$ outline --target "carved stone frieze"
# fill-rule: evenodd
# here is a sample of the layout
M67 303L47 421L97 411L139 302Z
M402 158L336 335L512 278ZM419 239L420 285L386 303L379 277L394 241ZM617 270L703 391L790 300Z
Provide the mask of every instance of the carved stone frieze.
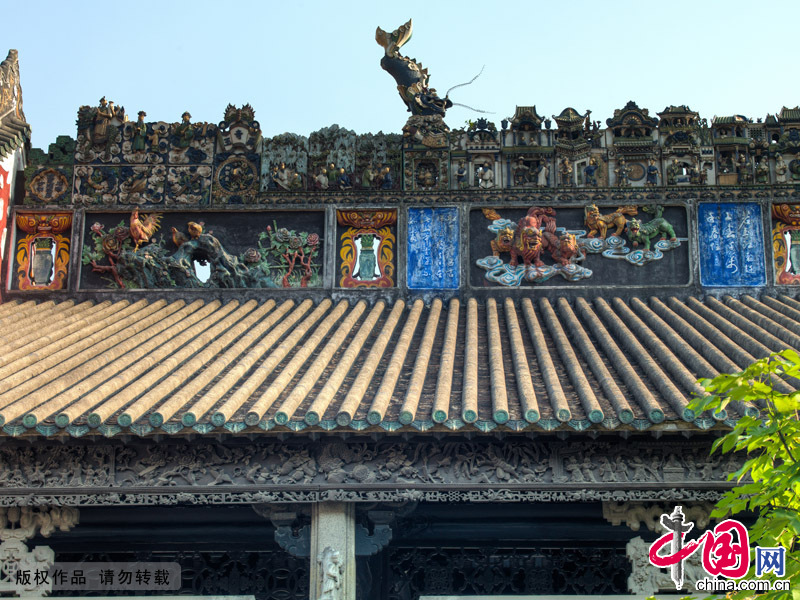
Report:
M603 517L614 526L624 524L634 531L639 531L643 523L649 531L662 532L660 518L662 514L667 514L672 510L672 506L638 502L603 502ZM710 520L710 514L714 507L713 502L703 502L697 504L684 506L683 510L687 519L696 522L699 529L704 529Z
M57 529L63 532L68 531L78 523L79 512L76 508L41 505L37 507L25 506L0 506L0 540L14 540L25 541L39 534L44 537L48 537Z
M245 493L254 502L306 502L318 499L368 501L382 500L483 501L524 501L529 491L552 496L553 500L649 500L698 499L695 490L721 490L732 486L725 477L740 467L741 457L708 459L708 443L653 440L632 443L596 441L590 446L578 441L541 442L524 439L500 441L451 441L402 442L398 441L322 441L314 443L245 442L238 439L219 444L211 441L92 445L6 445L0 448L0 505L39 505L44 497L60 498L56 505L110 504L239 503Z
M294 205L329 205L362 207L371 203L382 207L405 204L452 204L487 201L487 191L478 189L454 191L422 190L404 192L358 188L351 190L334 190L322 193L318 191L260 191L247 198L249 203L261 206L289 204ZM585 204L588 196L592 202L604 204L612 203L631 204L648 201L690 201L699 199L711 201L728 201L750 197L748 191L727 187L708 187L701 190L672 191L646 194L626 188L598 191L589 196L583 191L566 189L554 197L552 188L530 189L521 194L512 190L499 189L491 192L491 202L496 205L513 204L530 205L547 203L562 204ZM120 195L118 171L97 166L80 165L75 169L76 181L71 201L58 200L59 203L71 203L77 205L120 203L124 196L129 201L132 196ZM166 196L167 202L184 206L203 206L207 195L206 180L196 179L194 170L183 165L189 176L183 181L177 168L165 172L163 167L153 170L154 179L148 180L149 190L154 185L163 185L165 173L167 178ZM220 187L215 193L215 203L236 203L237 195L227 193ZM799 193L791 190L776 188L769 192L776 198L788 198ZM178 194L186 183L196 191L185 190ZM195 194L192 198L185 194Z
M77 494L0 496L0 506L36 506L40 504L63 506L138 506L213 505L268 503L308 503L332 501L344 501L369 503L418 501L427 502L514 502L622 502L626 501L673 502L678 501L717 502L724 492L712 490L687 490L665 489L617 491L604 490L513 490L507 489L466 491L452 490L448 491L405 489L401 490L328 490L255 492L241 491L221 493L187 492L172 493L152 492L134 494L105 493Z

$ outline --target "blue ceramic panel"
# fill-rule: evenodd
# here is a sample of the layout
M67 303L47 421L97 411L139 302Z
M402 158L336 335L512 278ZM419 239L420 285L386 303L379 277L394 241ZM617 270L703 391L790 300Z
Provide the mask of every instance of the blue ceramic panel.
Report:
M456 208L410 208L408 215L408 234L407 273L408 287L415 289L457 289L460 283L459 268L459 229L458 212Z
M764 286L766 281L765 256L761 209L757 203L701 203L698 208L699 218L699 239L700 277L702 286Z

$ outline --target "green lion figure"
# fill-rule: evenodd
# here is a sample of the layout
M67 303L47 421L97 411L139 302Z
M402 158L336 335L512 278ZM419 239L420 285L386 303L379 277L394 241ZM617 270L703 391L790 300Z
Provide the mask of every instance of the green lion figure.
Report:
M628 237L635 249L641 243L645 250L649 251L651 240L660 235L662 239L668 239L673 243L677 239L672 225L662 217L663 209L659 204L652 208L648 207L642 208L643 212L651 213L655 213L655 218L645 224L635 218L631 219L628 223L627 230Z

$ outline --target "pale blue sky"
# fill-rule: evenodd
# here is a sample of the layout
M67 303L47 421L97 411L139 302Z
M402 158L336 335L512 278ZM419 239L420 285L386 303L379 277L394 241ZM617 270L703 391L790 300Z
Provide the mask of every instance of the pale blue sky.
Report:
M800 17L800 2L681 1L659 2L451 2L440 0L389 2L321 2L290 0L284 2L208 1L73 2L0 0L4 26L2 50L19 49L25 113L33 128L33 146L45 147L60 134L75 135L76 111L81 104L95 105L102 95L124 107L132 121L139 110L147 111L147 121L178 121L183 110L190 110L194 121L220 122L227 104L252 103L266 137L289 131L302 134L336 123L359 132L400 131L408 115L390 76L378 66L383 51L374 40L376 25L390 31L413 16L415 34L402 50L429 68L432 84L442 95L450 87L470 79L485 65L485 72L473 85L453 91L452 100L496 113L487 117L497 122L513 113L515 105L536 104L539 114L549 117L569 105L581 112L592 109L592 118L604 121L631 99L654 114L670 104L687 104L710 120L716 114L743 114L754 119L800 103L800 79L795 74L793 46ZM453 129L479 114L454 106L445 119Z

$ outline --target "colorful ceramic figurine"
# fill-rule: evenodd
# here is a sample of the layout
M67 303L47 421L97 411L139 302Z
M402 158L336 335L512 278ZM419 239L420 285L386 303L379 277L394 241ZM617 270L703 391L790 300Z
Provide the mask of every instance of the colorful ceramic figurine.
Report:
M788 171L788 167L781 154L776 154L776 163L775 167L776 179L776 183L781 184L786 183L786 175Z
M616 212L606 215L601 215L598 208L594 203L585 208L585 224L589 231L586 238L592 238L599 234L599 238L606 239L609 228L616 227L616 229L612 235L617 236L621 235L627 223L625 215L633 216L638 213L637 207L632 205L618 207Z
M146 147L147 131L147 126L144 120L146 113L145 111L139 111L137 122L133 126L133 135L132 148L134 152L140 152L144 151Z
M191 114L186 110L182 115L182 121L174 126L174 132L178 139L178 148L188 148L194 138L195 133L195 129L191 122Z
M662 217L663 211L663 207L655 205L655 209L644 207L643 212L654 212L655 218L645 223L634 218L628 224L628 237L635 249L640 243L646 251L650 251L650 244L652 240L660 235L662 239L668 239L674 243L677 239L673 228L669 222Z
M568 158L564 157L559 165L559 172L561 179L561 185L567 187L572 185L572 175L573 169L571 164Z
M381 67L389 73L395 80L397 84L397 89L412 115L436 115L444 117L446 109L452 106L452 102L447 98L442 99L438 97L435 89L428 87L429 75L427 69L413 59L401 55L399 50L412 36L412 20L408 21L390 34L378 27L376 31L376 42L385 49L385 55L381 60Z
M769 170L769 166L765 158L762 157L760 161L758 162L755 173L756 182L760 184L768 184L770 171Z
M630 167L628 167L624 158L620 158L619 163L615 171L617 175L617 187L630 187Z
M596 172L599 167L596 158L592 157L589 162L589 163L584 169L585 181L585 185L595 187L598 185L597 180Z
M658 183L659 171L655 164L655 160L651 158L648 162L648 166L646 172L646 186L655 187Z

